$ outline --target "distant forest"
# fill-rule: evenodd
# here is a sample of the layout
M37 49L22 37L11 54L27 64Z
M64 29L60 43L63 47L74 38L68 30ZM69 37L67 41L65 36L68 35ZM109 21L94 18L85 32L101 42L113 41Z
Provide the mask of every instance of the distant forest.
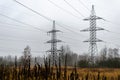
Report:
M120 68L120 60L119 49L115 48L108 48L106 47L102 49L101 50L98 54L99 55L95 56L95 60L94 64L91 64L90 61L90 57L88 53L79 54L78 56L78 53L74 53L73 50L72 52L69 46L61 46L60 50L62 50L57 54L56 61L57 62L58 62L60 58L61 64L63 66L65 66L65 59L66 61L67 66L69 66L74 67L75 63L77 67L86 68L92 67L99 68ZM19 65L23 65L25 60L28 60L26 59L30 58L31 65L37 64L44 65L44 59L48 59L49 60L50 58L51 62L51 66L52 64L52 59L51 54L48 55L44 57L38 57L40 56L34 57L32 57L31 54L34 55L30 52L30 48L28 45L21 54L23 54L23 56L19 57L15 56L15 57L10 56L0 57L0 65L6 65L13 66L16 62L18 66Z

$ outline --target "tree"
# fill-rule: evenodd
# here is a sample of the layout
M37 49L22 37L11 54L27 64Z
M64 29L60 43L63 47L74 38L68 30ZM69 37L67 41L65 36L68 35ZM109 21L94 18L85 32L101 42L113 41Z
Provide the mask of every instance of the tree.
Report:
M88 67L89 65L89 59L88 61L89 57L88 59L88 54L84 53L84 55L79 55L79 59L77 63L78 65L78 67Z
M101 54L100 58L101 56L101 58L99 62L97 63L98 65L98 67L102 67L115 68L119 68L120 66L120 61L119 54L117 53L119 53L118 49L114 48L109 48L108 51L105 47L103 50L102 48ZM107 52L108 54L108 59L107 56Z
M119 50L116 48L114 48L113 51L114 58L118 58L119 56Z
M108 53L107 48L108 47L106 47L102 49L100 53L100 60L105 61L107 57L107 51Z
M0 57L0 64L4 63L3 62L3 57Z
M116 48L111 49L113 48L109 48L108 53L108 57L111 58L115 58L119 57L119 50Z
M79 60L78 62L78 66L83 68L88 67L89 63L87 60Z
M108 50L108 58L110 58L110 59L114 57L113 54L113 50L114 49L110 48Z
M25 46L27 47L25 48L23 54L24 54L24 58L26 61L29 57L30 55L31 57L31 50L29 46Z
M30 60L31 62L31 48L28 46L27 45L23 52L23 56L21 56L20 62L23 64L21 65L28 66L29 62Z
M61 60L61 64L64 65L65 63L65 56L67 56L66 63L67 61L67 66L74 66L74 65L77 60L78 55L77 54L72 52L69 46L68 45L66 46L61 46L60 51L61 49L60 55L59 56Z

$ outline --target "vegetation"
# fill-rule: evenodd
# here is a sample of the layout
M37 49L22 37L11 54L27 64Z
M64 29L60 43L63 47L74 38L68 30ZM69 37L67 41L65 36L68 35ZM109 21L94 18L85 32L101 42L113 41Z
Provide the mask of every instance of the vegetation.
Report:
M80 55L78 59L78 55L74 53L68 48L67 47L67 51L65 48L61 47L62 51L58 57L57 61L56 61L55 65L52 65L52 62L49 56L48 55L45 59L44 57L44 64L39 64L39 62L38 62L36 57L34 60L34 65L30 63L32 63L32 57L30 53L30 49L28 45L24 50L23 55L20 59L19 58L18 60L16 56L12 62L10 59L10 55L7 61L6 59L0 58L1 62L0 63L0 80L120 80L120 60L118 56L114 56L117 55L116 50L113 49L112 51L110 48L109 57L108 55L107 57L105 52L109 51L104 48L101 52L102 52L100 58L97 58L95 63L92 66L89 62L89 60L87 56L87 55L82 56L82 59ZM116 55L113 55L114 54Z
M59 65L56 64L53 68L53 66L50 66L50 61L51 63L50 59L48 60L46 59L48 58L44 59L44 67L43 65L35 64L34 66L30 66L30 64L22 66L23 65L17 65L17 64L16 60L14 66L4 65L0 65L0 80L120 80L120 69L100 68L80 68L76 67L76 64L74 67L70 67L66 66L67 62L66 64L65 62L65 66L61 66L59 62Z

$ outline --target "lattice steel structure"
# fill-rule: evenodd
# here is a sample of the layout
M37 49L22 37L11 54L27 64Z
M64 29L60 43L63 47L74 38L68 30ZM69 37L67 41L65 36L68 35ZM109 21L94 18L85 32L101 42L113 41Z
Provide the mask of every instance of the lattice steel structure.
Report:
M89 39L84 41L85 42L89 42L89 46L90 60L88 60L92 63L95 63L95 57L97 53L97 46L96 42L102 42L102 40L96 38L96 31L103 30L105 29L98 27L96 27L96 20L103 19L100 17L96 16L94 8L94 5L92 5L92 7L91 14L89 18L83 19L86 21L90 21L90 27L86 29L80 31L86 32L87 31L91 32L90 33L90 38Z
M47 32L51 34L51 40L47 41L47 43L51 43L51 50L46 51L49 52L51 52L52 58L52 64L54 67L55 63L56 61L57 63L57 52L61 50L57 50L57 44L58 42L62 42L62 41L57 39L57 37L56 33L59 32L60 32L60 30L56 30L55 25L55 21L53 21L53 29L50 31Z

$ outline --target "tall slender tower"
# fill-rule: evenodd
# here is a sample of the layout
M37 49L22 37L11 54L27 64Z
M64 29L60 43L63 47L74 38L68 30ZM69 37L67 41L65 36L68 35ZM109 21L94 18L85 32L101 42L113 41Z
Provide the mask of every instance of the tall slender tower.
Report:
M51 40L47 41L47 43L51 43L51 50L48 50L48 52L51 52L52 58L52 64L54 67L56 60L57 62L57 52L60 50L57 50L57 44L58 42L62 42L62 41L57 39L57 37L56 33L59 32L60 32L60 30L56 30L55 25L55 21L53 21L53 29L50 31L47 32L51 34Z
M96 37L96 31L103 30L105 29L98 27L96 27L96 20L103 19L100 17L96 16L94 8L94 5L92 5L92 7L91 14L89 18L83 19L86 21L90 21L90 27L86 29L80 31L86 32L87 31L91 32L90 33L90 38L89 39L84 41L85 42L89 42L89 49L90 57L90 61L91 63L95 63L95 57L97 53L97 46L96 42L101 42L103 41L97 38Z

